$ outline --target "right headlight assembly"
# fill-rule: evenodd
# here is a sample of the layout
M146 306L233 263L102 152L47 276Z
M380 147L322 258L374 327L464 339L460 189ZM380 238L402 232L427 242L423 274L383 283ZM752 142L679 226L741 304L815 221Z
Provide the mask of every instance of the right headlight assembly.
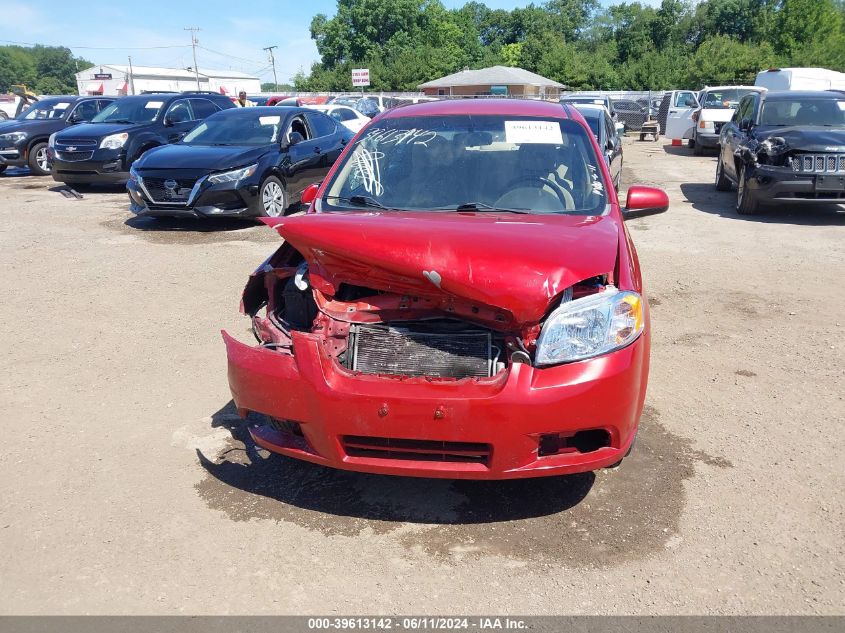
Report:
M544 366L586 359L602 355L621 348L633 342L641 333L644 327L643 299L637 292L621 291L610 285L603 292L563 303L549 317L544 324L536 344L535 365Z

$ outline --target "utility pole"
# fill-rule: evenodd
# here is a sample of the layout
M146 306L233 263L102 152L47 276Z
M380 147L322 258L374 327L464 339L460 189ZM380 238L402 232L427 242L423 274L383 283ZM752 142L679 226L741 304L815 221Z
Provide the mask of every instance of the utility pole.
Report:
M268 51L270 58L273 70L274 82L274 91L278 91L278 85L275 66L275 62L274 57L273 50L279 46L273 45L262 49Z
M191 31L192 46L193 54L194 68L197 87L197 91L201 90L200 89L199 73L198 72L196 56L196 46L198 43L195 33L201 30L199 27L186 27L182 30Z
M134 75L131 56L128 56L129 68L129 94L133 95L135 94L134 87Z

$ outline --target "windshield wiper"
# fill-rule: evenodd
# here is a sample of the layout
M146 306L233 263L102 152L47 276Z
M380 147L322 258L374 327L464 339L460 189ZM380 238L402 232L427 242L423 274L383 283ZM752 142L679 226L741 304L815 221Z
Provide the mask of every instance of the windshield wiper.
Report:
M367 196L356 195L348 197L328 195L326 198L349 203L358 206L372 207L374 208L385 209L389 208L372 198Z
M103 121L104 122L108 123L125 124L133 124L136 122L126 119L111 119L113 120Z
M528 214L531 210L524 208L503 208L497 207L481 202L469 202L458 205L456 208L444 208L439 210L453 210L459 212L463 211L498 212L503 212L521 214Z

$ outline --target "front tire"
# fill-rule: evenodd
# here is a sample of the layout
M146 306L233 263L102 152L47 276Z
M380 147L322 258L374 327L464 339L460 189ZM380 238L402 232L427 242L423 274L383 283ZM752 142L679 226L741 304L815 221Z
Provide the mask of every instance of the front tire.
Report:
M704 156L704 149L702 145L696 139L692 139L693 147L693 154L696 156Z
M257 215L261 217L280 217L284 215L288 205L288 198L283 184L276 176L268 176L262 183L259 189L257 200Z
M30 149L28 156L28 165L32 174L40 176L45 176L50 174L50 170L48 165L47 150L47 143L42 142L34 144Z
M748 188L747 183L748 180L746 170L746 166L743 164L739 173L737 189L737 196L736 209L738 214L743 215L755 215L759 210L759 203L756 198L753 191Z
M719 191L730 191L731 187L731 181L724 175L722 163L721 151L717 161L715 184L715 188Z

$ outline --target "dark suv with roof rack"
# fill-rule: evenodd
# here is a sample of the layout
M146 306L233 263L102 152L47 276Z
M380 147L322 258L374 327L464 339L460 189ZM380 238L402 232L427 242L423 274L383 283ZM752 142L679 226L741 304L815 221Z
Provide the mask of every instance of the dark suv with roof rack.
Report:
M101 183L125 183L129 178L129 170L133 162L149 149L178 141L200 121L221 110L235 106L228 96L204 92L185 92L181 93L162 93L123 97L104 109L88 124L79 125L52 135L48 147L48 157L55 181L78 184Z
M28 166L32 174L42 176L50 174L47 156L47 142L50 135L72 125L89 121L103 109L115 100L115 97L60 96L43 98L24 110L14 119L0 124L0 174L10 166L17 167Z

